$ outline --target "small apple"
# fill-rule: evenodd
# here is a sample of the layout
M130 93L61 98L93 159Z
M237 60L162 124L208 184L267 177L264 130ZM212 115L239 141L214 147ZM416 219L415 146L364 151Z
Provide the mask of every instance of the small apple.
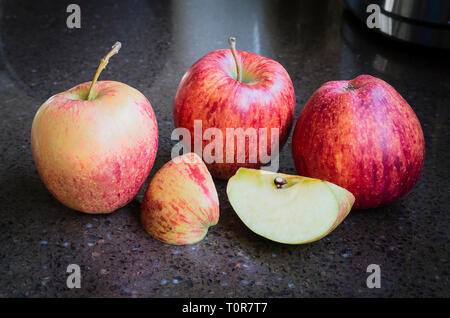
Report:
M125 84L112 81L97 82L97 78L111 56L117 53L121 42L117 42L101 62L93 81L81 84L67 91L52 96L37 111L32 125L31 138L32 150L36 166L42 180L50 192L63 204L73 209L88 213L109 213L123 206L133 199L151 170L156 155L158 142L158 128L154 112L147 98L137 90Z
M219 219L219 206L218 195L212 178L206 166L200 157L194 153L189 153L175 158L164 165L155 175L150 182L143 200L141 210L141 222L145 230L153 237L163 242L178 245L191 244L201 241L205 236L210 226L216 225Z
M196 63L192 65L183 77L178 87L174 102L174 120L176 128L186 128L194 136L194 121L201 121L201 132L203 137L204 132L210 128L220 129L223 137L223 160L206 163L211 174L215 177L222 179L227 179L233 175L239 167L257 168L268 162L262 162L261 153L261 140L267 138L263 151L272 158L276 149L272 149L272 144L280 149L286 141L292 128L295 112L295 95L291 80L287 72L282 65L275 61L252 53L235 50L235 38L229 38L230 49L223 49L212 52L199 59ZM266 129L267 135L258 135L252 142L249 137L244 141L245 149L237 150L237 142L232 145L227 144L227 129L241 129L245 131L250 128L255 130L259 133ZM202 140L199 151L195 150L194 137L190 140L183 140L196 152L203 151L210 141ZM255 160L251 159L250 149L257 150L258 156ZM245 156L245 162L238 159L237 151L241 151ZM279 138L271 136L276 129ZM230 140L234 140L235 136L229 133ZM228 155L232 160L226 160Z
M394 88L382 80L368 75L361 75L350 81L334 81L326 83L312 95L299 117L293 135L292 150L295 164L299 174L329 181L347 189L356 196L355 208L372 208L388 204L406 195L414 186L418 180L423 166L425 152L424 137L419 120L410 106Z
M349 213L354 202L354 196L347 190L323 180L253 169L240 168L234 176L228 180L227 195L232 206L244 224L257 234L274 241L289 244L302 244L315 241L325 236L337 227Z

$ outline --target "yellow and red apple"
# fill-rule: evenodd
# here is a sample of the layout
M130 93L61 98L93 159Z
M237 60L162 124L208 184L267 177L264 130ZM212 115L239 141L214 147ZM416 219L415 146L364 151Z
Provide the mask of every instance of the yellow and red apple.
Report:
M31 138L32 150L36 166L42 180L50 192L63 204L73 209L88 213L108 213L122 207L134 198L151 170L156 155L158 142L158 129L155 115L151 105L144 95L137 90L123 83L112 81L95 82L99 72L93 82L87 82L51 97L37 111L32 125ZM107 64L107 59L102 61L103 66Z
M190 132L191 140L184 140L195 152L194 137L194 121L201 121L201 135L210 128L220 129L223 139L223 160L207 163L208 168L213 176L222 179L227 179L236 173L239 167L248 167L257 168L266 163L260 156L261 138L267 138L265 153L269 156L275 155L271 145L281 148L287 139L293 124L295 112L295 96L293 87L290 77L282 65L271 59L253 53L235 50L233 37L230 41L231 49L220 49L206 55L193 64L182 78L177 90L174 102L174 120L176 128L187 128ZM227 129L241 129L245 132L249 128L259 131L266 129L267 135L257 136L256 140L245 139L245 162L239 162L237 155L238 151L237 141L232 145L226 143L227 139L235 139L234 135L227 136ZM251 161L249 153L250 149L257 149L258 159ZM210 141L202 140L201 145L203 151ZM272 140L274 128L278 134L278 140ZM227 151L231 161L226 160Z
M423 166L425 152L424 137L419 120L410 106L395 89L383 80L367 75L361 75L350 81L334 81L326 83L313 94L302 111L296 125L293 136L292 150L295 164L299 174L329 181L347 189L356 197L355 208L371 208L388 204L406 195L414 186L418 180Z
M201 241L205 236L209 227L217 224L219 217L219 206L218 195L212 178L206 166L200 157L194 153L189 153L173 159L164 165L155 175L150 182L143 200L141 210L141 223L146 231L155 238L166 243L178 245L191 244Z

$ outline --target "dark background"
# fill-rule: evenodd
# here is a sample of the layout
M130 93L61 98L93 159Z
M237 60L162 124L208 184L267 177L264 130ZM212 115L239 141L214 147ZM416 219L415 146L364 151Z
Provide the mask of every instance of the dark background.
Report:
M398 43L369 31L345 10L342 1L76 1L81 7L81 29L68 29L66 7L74 1L6 1L0 3L0 297L74 297L78 296L197 297L301 297L305 296L410 297L449 297L449 139L450 65L448 53ZM205 240L192 246L170 246L154 240L140 227L138 216L145 185L133 202L109 215L87 215L68 209L54 199L41 182L33 162L30 145L30 129L35 112L48 97L92 78L100 60L116 40L122 41L122 48L99 78L124 82L140 90L151 102L158 120L160 137L157 158L146 184L157 170L170 159L173 97L182 75L199 58L210 51L227 47L227 37L236 36L238 49L249 51L277 60L290 74L296 93L296 118L314 91L327 81L349 79L361 74L371 74L388 82L409 102L421 122L426 142L426 158L421 178L411 193L404 199L388 207L363 211L353 211L335 231L325 238L312 244L293 246L279 244L255 235L240 221L227 200L224 181L215 180L221 206L220 224L211 228ZM80 264L82 271L82 289L66 288L66 267L70 263ZM366 288L367 265L381 264L381 289ZM295 174L289 139L281 154L279 171Z

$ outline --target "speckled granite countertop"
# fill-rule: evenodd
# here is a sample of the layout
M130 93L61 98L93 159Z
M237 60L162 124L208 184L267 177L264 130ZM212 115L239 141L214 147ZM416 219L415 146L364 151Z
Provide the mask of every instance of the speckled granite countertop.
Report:
M0 297L73 296L217 297L390 296L450 296L449 275L449 146L450 62L447 55L398 44L368 32L345 12L340 1L192 1L87 1L78 1L82 9L82 29L66 29L66 8L70 1L16 1L0 1L0 146ZM226 198L224 181L216 181L221 207L220 223L210 230L205 240L193 246L170 246L151 239L141 228L138 218L144 187L134 201L110 215L85 215L66 208L52 197L40 180L33 162L30 145L30 128L36 109L50 96L91 79L100 59L117 39L124 45L100 78L124 82L140 90L151 102L158 118L160 137L157 158L149 179L170 158L173 96L181 77L191 64L208 52L225 47L228 35L237 36L239 49L250 51L275 59L285 66L293 81L297 100L296 117L310 96L325 81L351 78L366 73L382 78L396 88L412 106L421 121L426 141L426 159L421 179L410 195L391 206L367 211L354 211L332 234L317 242L301 246L289 246L275 243L255 235L240 222ZM66 267L70 263L80 264L82 272L82 289L66 288ZM366 288L366 267L372 263L381 265L381 289ZM281 172L295 173L289 140L281 155Z

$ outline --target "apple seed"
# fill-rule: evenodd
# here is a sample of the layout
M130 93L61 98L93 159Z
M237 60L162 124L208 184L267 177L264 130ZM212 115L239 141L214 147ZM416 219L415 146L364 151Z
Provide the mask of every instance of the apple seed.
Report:
M284 186L283 185L287 184L287 182L284 178L277 176L274 180L274 184L278 187L276 188L280 189Z

